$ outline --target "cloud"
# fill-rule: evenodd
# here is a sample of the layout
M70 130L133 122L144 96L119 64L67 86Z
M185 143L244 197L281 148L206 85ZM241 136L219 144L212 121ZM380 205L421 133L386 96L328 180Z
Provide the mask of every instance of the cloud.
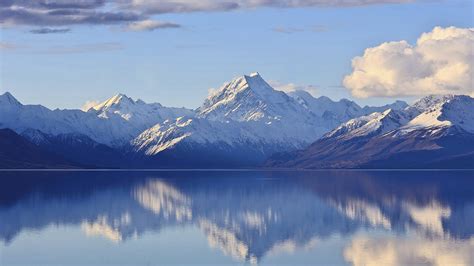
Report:
M106 25L115 24L126 25L132 23L142 24L150 20L152 16L169 13L185 13L194 12L225 11L265 7L284 8L313 7L345 7L365 5L403 3L415 2L416 0L300 0L175 0L157 0L153 1L147 0L1 0L0 5L0 25L13 27L18 26L60 26L83 25ZM178 25L171 23L164 23L169 26L150 26L146 29L154 29L175 27Z
M282 91L286 93L299 90L303 90L308 92L314 96L317 95L318 90L316 86L314 85L303 85L291 83L283 83L278 81L270 80L269 83L272 87L276 90Z
M126 30L131 31L152 31L157 29L174 28L178 28L182 27L178 24L168 22L164 22L151 20L142 20L144 21L139 21L130 23L126 28Z
M70 32L71 29L67 28L38 28L40 29L36 29L30 30L30 33L37 34L43 34L66 33Z
M91 108L98 105L99 103L100 105L100 102L96 100L89 100L91 101L86 101L86 102L81 108L81 110L85 112L89 110Z
M415 45L411 45L407 41L387 42L375 47L366 49L363 55L352 59L352 73L346 76L343 81L344 86L356 97L363 98L374 96L390 97L411 96L421 96L431 94L474 94L474 36L474 28L436 27L430 32L421 34Z
M415 0L332 0L230 0L226 1L218 0L165 0L158 1L140 0L132 0L125 4L128 8L132 8L141 10L145 10L150 13L158 14L167 13L179 13L203 11L227 11L232 10L264 7L287 8L312 7L346 7L380 4L408 3L417 1Z

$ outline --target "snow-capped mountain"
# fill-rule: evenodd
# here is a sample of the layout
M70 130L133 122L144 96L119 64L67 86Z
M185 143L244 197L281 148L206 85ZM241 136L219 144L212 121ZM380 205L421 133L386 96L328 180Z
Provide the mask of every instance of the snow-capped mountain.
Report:
M158 103L152 103L148 104L139 99L135 100L123 94L118 94L97 105L90 108L88 112L96 113L98 117L107 119L111 117L118 116L122 118L128 122L140 132L166 120L174 120L179 117L184 116L194 116L194 111L190 109L182 108L165 107Z
M270 161L269 165L281 164L294 167L357 167L381 157L387 158L395 153L431 148L444 147L439 141L456 137L469 139L474 132L473 99L468 96L428 96L408 107L401 101L379 107L362 107L351 101L344 99L336 102L324 96L317 98L304 91L285 93L274 89L257 73L236 78L209 95L201 107L195 110L165 107L157 103L148 104L141 100L134 100L120 93L86 111L76 110L51 110L40 105L23 105L8 92L0 96L0 128L9 128L46 151L55 153L81 165L93 165L95 161L99 167L164 167L256 167L276 153L284 157ZM289 158L285 157L288 151L297 157L290 163L286 163ZM305 152L292 153L307 148L311 143L315 143ZM313 156L319 157L317 165L313 165ZM470 146L466 145L459 150L469 151ZM351 156L363 156L363 159L351 159ZM297 163L301 158L306 163L302 166ZM415 145L405 141L418 141ZM392 151L387 154L383 147ZM383 139L383 143L373 144Z
M293 155L295 158L278 159L268 163L272 165L280 163L285 166L319 168L332 167L434 167L450 167L457 162L457 167L468 167L469 163L465 165L458 163L466 162L467 158L474 158L474 99L468 96L442 95L444 96L428 96L421 99L412 105L402 110L396 111L390 109L380 113L375 113L350 120L325 135L305 150Z
M171 123L159 124L145 131L132 141L134 152L144 155L141 159L146 161L147 165L181 167L245 167L256 166L263 161L270 155L276 152L301 149L306 146L306 136L288 131L280 131L280 123L273 123L269 124L256 121L242 122L231 121L223 122L199 118L190 118L182 117Z
M224 122L229 120L240 121L261 121L267 123L284 120L306 120L311 123L315 118L314 114L308 112L296 101L283 92L275 90L256 72L251 74L238 77L223 86L215 92L210 94L201 107L197 111L199 117Z
M352 119L338 127L324 136L324 138L329 138L338 137L341 139L347 140L358 137L369 137L375 135L382 134L396 129L410 121L410 116L402 111L389 109L382 112L375 112L371 114Z
M8 92L0 96L0 127L9 128L20 134L26 130L31 129L38 130L46 134L55 135L73 133L85 135L98 142L110 145L117 145L121 144L134 137L133 132L130 131L126 121L117 117L112 117L108 119L104 119L99 117L93 113L87 113L80 110L51 110L40 105L24 105L19 102Z
M288 95L294 98L307 109L318 116L324 119L326 123L334 123L332 127L333 128L353 118L370 114L376 112L382 112L389 109L396 110L400 110L405 108L408 106L406 102L401 101L397 101L393 103L378 107L372 106L367 106L361 107L356 103L346 99L342 99L336 102L325 96L321 96L317 98L313 97L310 93L302 90L297 90L288 93Z
M5 128L9 128L20 134L27 130L32 129L37 130L48 135L75 134L84 135L93 140L100 143L115 147L120 147L126 145L143 131L159 122L169 119L174 119L181 115L192 115L193 111L182 108L170 108L164 107L158 104L147 104L142 101L134 101L124 95L118 95L91 109L86 112L79 110L62 110L58 109L52 110L40 105L23 105L8 92L0 96L0 127ZM30 137L35 138L30 133Z
M202 106L198 108L196 117L184 118L179 118L173 122L159 124L145 131L132 142L134 150L146 155L156 157L154 161L160 161L159 157L166 158L166 162L179 158L189 160L192 154L207 154L198 159L203 164L202 160L207 159L209 164L214 164L216 160L231 160L233 165L239 161L245 161L244 165L256 165L273 153L299 149L303 148L340 123L345 118L333 116L327 116L325 109L338 109L329 103L322 108L320 113L314 112L295 98L289 96L283 92L275 90L257 73L238 77L223 86L215 92L210 94Z
M430 96L423 98L414 104L411 108L407 108L408 112L412 113L420 112L415 118L408 122L406 126L401 129L402 132L406 132L417 129L441 128L458 127L470 133L474 133L474 101L471 97L462 95L458 96L452 95L443 95L441 96Z

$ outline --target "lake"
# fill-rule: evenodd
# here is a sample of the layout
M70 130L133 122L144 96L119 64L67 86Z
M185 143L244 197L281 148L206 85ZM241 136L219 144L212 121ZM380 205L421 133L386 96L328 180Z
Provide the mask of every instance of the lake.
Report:
M195 265L223 264L298 265L474 265L474 171L280 171L193 171L105 172L0 172L0 265Z

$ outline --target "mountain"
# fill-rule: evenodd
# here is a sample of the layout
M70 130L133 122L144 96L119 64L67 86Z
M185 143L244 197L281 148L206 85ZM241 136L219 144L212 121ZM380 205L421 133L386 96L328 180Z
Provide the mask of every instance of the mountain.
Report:
M9 129L0 129L0 168L6 169L7 168L29 168L27 169L36 168L74 168L79 166L55 154L42 149L16 133Z
M215 92L210 94L201 107L197 111L199 117L211 120L224 122L230 120L242 122L251 121L262 121L268 123L284 120L314 120L314 114L306 112L304 108L296 101L283 92L275 90L256 72L251 74L238 77L223 86Z
M164 107L158 104L147 104L142 101L134 101L126 96L120 94L91 109L86 112L79 110L51 110L40 105L23 105L8 92L0 96L0 127L9 128L20 134L26 130L32 129L40 131L48 135L75 134L84 135L99 143L114 147L118 147L127 146L129 142L143 131L159 122L169 119L174 119L181 115L194 113L192 111L182 108L170 108Z
M253 167L257 166L272 154L281 151L301 149L304 144L296 134L292 135L278 134L278 124L266 124L253 121L245 122L228 121L224 123L200 118L184 118L179 118L173 123L159 124L145 131L132 141L136 161L143 162L145 167L171 167L192 168Z
M473 158L474 150L474 115L471 110L474 110L474 99L468 96L442 95L444 96L428 96L401 110L388 110L381 113L375 113L350 120L322 137L305 150L289 155L280 155L267 162L271 166L278 165L284 167L315 168L437 168L471 168L473 162L468 159Z
M316 98L306 91L300 90L295 90L287 94L295 99L309 111L324 119L326 123L332 123L332 128L353 118L377 112L382 112L388 109L399 110L406 108L408 106L406 102L399 101L379 107L371 106L360 107L357 103L346 99L342 99L336 102L325 96L321 96Z
M76 133L69 133L56 135L46 134L38 130L32 129L26 129L21 135L42 150L56 154L75 164L82 165L92 168L122 168L131 167L123 151L97 142L88 137L88 136Z
M141 100L135 100L123 94L117 94L109 99L89 109L88 112L95 113L98 117L106 119L117 116L128 122L130 126L134 128L136 132L141 132L157 124L167 120L174 120L179 117L184 116L194 116L194 111L190 109L182 108L165 107L158 103L152 103L148 104Z
M469 137L472 127L465 122L471 118L466 106L455 107L444 103L457 101L455 96L440 96L426 97L408 108L405 102L398 101L392 104L379 107L361 107L354 102L345 99L334 101L324 96L316 98L304 90L287 93L273 89L257 72L235 78L210 94L201 106L195 110L180 108L165 107L158 103L146 103L141 100L135 100L123 94L118 94L86 111L76 110L51 110L40 105L23 105L8 92L0 96L0 127L11 129L43 150L59 155L76 164L107 168L127 167L162 168L188 168L257 167L272 157L269 165L301 166L295 162L287 162L289 152L293 156L303 156L303 151L313 143L325 143L326 153L321 149L321 158L314 167L358 167L369 162L368 158L356 161L340 162L338 158L345 160L348 154L357 153L362 156L364 147L372 138L391 133L395 138L405 138L423 131L420 127L428 125L444 126L446 119L436 120L437 109L444 108L439 117L448 115L453 126L459 127L439 136L462 136ZM451 161L458 157L465 161L469 161L469 154L450 153L440 159ZM304 162L310 162L312 154L319 150L315 149ZM328 143L338 147L334 151ZM358 146L353 146L355 140ZM374 156L374 160L381 158Z
M402 110L408 107L408 105L407 103L403 101L398 100L394 102L394 103L381 106L364 106L359 113L361 115L365 115L370 114L376 112L382 112L388 109L395 110Z
M254 73L236 78L225 84L221 88L210 94L201 107L197 108L195 117L181 117L174 121L158 124L151 128L146 130L132 141L134 154L141 154L139 161L147 161L147 165L162 167L253 167L260 165L272 154L303 149L339 124L366 111L355 103L345 99L338 102L333 101L326 97L315 98L305 91L298 91L287 94L273 89L258 73ZM403 105L397 102L397 106Z
M201 107L197 108L195 117L181 117L172 122L168 121L157 125L145 131L132 141L134 152L143 154L143 159L160 166L171 164L182 167L228 167L257 166L272 154L278 152L300 149L305 147L341 122L340 118L324 117L309 110L296 99L274 89L257 73L235 78L215 92L210 94Z

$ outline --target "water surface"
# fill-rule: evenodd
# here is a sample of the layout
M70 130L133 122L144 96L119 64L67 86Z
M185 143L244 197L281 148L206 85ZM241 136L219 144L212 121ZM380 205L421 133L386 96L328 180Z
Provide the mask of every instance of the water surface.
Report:
M428 171L369 171L262 172L198 171L177 172L0 172L0 265L156 265L185 264L336 265L410 265L474 265L474 173L467 171L444 172Z

